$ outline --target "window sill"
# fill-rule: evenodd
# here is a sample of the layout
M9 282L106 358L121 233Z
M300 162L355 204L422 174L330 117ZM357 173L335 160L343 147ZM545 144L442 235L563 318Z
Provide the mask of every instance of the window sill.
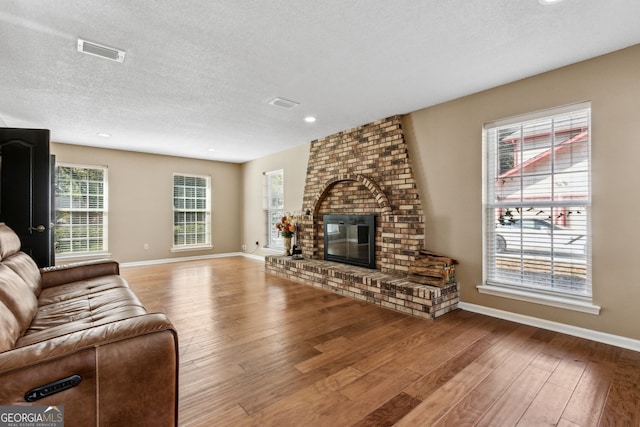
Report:
M213 249L214 245L208 244L210 245L204 245L182 246L178 246L171 248L170 252L184 252L189 251L208 250Z
M591 302L578 300L563 296L543 294L525 290L508 288L489 284L477 285L477 288L479 293L502 297L539 304L546 305L596 315L600 314L601 307L593 304Z

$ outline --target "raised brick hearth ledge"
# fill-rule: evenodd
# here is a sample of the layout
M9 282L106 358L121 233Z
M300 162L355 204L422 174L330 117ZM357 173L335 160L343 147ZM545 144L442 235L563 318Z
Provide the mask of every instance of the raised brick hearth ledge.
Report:
M266 272L305 284L325 289L335 293L382 306L400 312L423 318L433 319L457 308L459 300L458 283L452 283L443 288L434 287L410 281L405 278L375 270L320 260L298 260L285 256L266 256L265 260Z

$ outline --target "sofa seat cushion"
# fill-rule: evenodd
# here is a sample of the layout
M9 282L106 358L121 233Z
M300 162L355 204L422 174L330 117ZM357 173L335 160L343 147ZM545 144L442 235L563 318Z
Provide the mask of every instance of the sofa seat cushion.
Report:
M43 289L39 299L39 305L34 319L24 335L16 343L16 347L20 347L89 328L132 317L143 315L147 313L144 307L122 278L116 275L112 275Z

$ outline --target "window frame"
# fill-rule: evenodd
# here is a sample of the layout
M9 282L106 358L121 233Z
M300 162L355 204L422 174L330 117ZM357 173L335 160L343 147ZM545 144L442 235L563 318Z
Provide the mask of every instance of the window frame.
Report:
M263 173L265 177L264 192L264 202L266 229L266 247L270 249L279 250L284 250L284 238L278 234L274 225L285 215L284 202L285 204L284 194L285 180L284 169L279 169ZM281 207L274 207L271 203L273 199L272 191L273 191L271 179L276 176L280 176L282 181L281 202Z
M590 101L522 115L484 124L482 133L483 151L483 185L482 206L483 272L482 283L476 287L482 293L595 314L599 314L600 307L593 304L591 273L591 242L592 234L590 229L592 196L591 185L592 164L591 141L591 105ZM520 200L511 202L505 201L496 202L495 183L503 174L498 144L500 143L499 129L509 126L519 126L523 128L533 122L546 123L555 123L558 118L583 111L586 113L588 134L586 143L587 162L586 181L587 196L579 201L571 201L572 205L580 206L584 210L585 220L584 228L586 239L584 248L585 288L583 292L570 292L556 288L554 266L562 256L554 252L554 242L551 236L550 251L548 256L542 256L551 267L550 280L545 280L541 277L516 280L511 282L497 272L496 260L500 252L497 247L496 238L498 234L496 220L497 212L504 212L498 209L515 209L519 206L524 212L524 204L543 208L558 209L567 205L567 201L556 200L553 196L554 189L542 194L548 198L543 201L526 201L524 190L528 187L524 181L520 182ZM524 243L527 238L535 240L537 237L529 235L530 231L520 228L522 246L519 253L521 262L520 277L528 275L523 266L535 256L524 250ZM547 176L552 180L563 173L552 166ZM554 159L557 145L550 143L550 157ZM526 218L518 211L521 227ZM519 158L520 168L524 168L525 160ZM542 285L534 286L530 283L538 280ZM493 131L493 139L488 135ZM555 224L552 216L551 224ZM525 175L520 175L521 181ZM523 155L524 150L518 154Z
M92 165L63 162L56 162L55 167L55 190L54 194L55 216L54 243L56 259L66 259L93 258L109 256L108 249L108 242L109 192L109 170L108 166L102 165ZM58 196L59 182L58 167L89 170L99 170L103 173L102 188L102 209L80 208L71 208L67 209L59 208ZM102 212L102 249L96 250L57 252L58 241L57 234L57 230L62 227L59 221L58 214L60 211L71 212ZM73 236L70 240L73 241Z
M212 200L211 177L210 175L197 174L189 173L173 172L171 189L172 197L171 206L172 204L172 243L171 252L189 251L198 250L205 250L213 248L212 227ZM206 196L204 209L192 208L185 208L176 207L176 177L204 179L206 183L206 187L205 192ZM179 224L176 223L176 213L204 213L206 218L205 223L204 242L186 243L176 243L176 228ZM199 197L194 196L195 200ZM184 194L182 197L187 198Z

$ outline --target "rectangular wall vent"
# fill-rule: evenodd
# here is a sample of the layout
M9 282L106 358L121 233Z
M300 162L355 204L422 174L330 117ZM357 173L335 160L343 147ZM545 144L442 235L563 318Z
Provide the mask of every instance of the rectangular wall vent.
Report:
M115 48L88 41L82 39L78 39L77 48L79 52L88 54L100 57L122 63L124 60L126 53L125 51Z
M277 97L270 101L269 100L269 104L272 105L283 108L290 109L300 104L297 102L278 97Z

